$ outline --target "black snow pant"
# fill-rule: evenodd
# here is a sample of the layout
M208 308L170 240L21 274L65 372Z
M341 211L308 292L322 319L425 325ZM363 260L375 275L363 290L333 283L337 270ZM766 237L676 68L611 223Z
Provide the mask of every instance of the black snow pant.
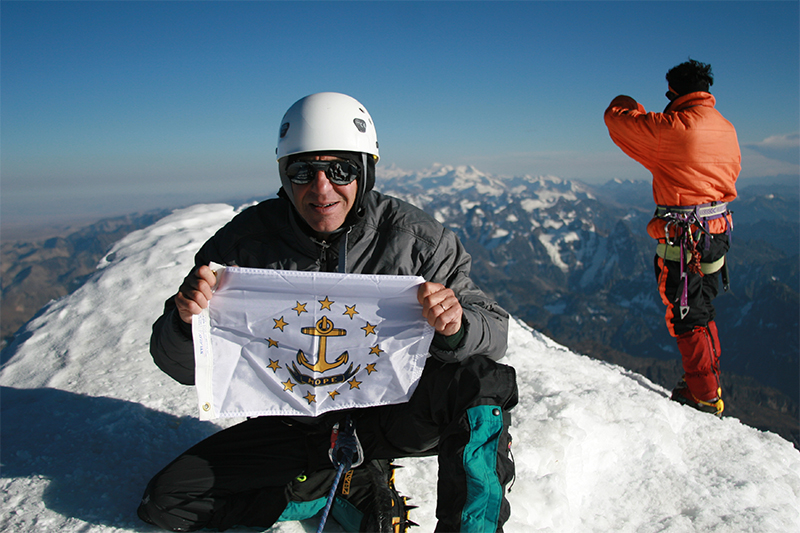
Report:
M688 267L683 268L688 281L687 292L688 313L682 318L679 308L679 301L683 288L683 281L681 277L681 266L679 261L666 260L656 255L654 259L654 268L660 296L666 307L665 320L670 335L676 337L692 331L697 326L705 327L716 317L713 302L719 292L718 273L710 274L702 276L688 271ZM701 263L711 263L723 257L729 251L729 237L725 234L714 234L707 250L702 243L697 246L701 254Z
M505 486L514 477L514 466L510 457L509 412L517 403L518 395L514 369L481 356L474 356L463 362L446 364L429 357L417 388L409 401L401 404L348 411L355 419L357 435L363 447L365 463L377 459L438 455L437 532L465 531L493 533L500 530L510 515L510 506L505 496ZM139 510L139 516L147 522L171 531L192 531L204 528L226 529L235 526L269 527L279 519L287 507L291 484L300 476L333 470L329 457L332 417L325 415L311 424L284 417L261 417L251 419L221 431L190 448L156 475L147 486Z

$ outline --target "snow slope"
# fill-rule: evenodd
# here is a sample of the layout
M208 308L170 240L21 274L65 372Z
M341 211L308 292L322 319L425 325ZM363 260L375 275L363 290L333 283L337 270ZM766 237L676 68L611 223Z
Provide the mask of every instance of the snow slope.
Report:
M228 205L200 205L185 209L123 239L101 263L94 277L76 292L45 307L3 353L0 377L2 409L0 530L10 532L50 531L91 532L154 531L136 518L135 509L147 480L174 456L221 426L196 419L194 389L177 384L157 369L148 354L149 328L192 264L193 252L236 212ZM800 453L777 435L757 431L731 418L719 419L670 402L667 391L639 375L575 354L515 320L511 326L507 362L517 368L522 403L514 410L513 451L518 473L509 496L514 510L506 533L549 532L800 532ZM400 460L398 488L420 506L411 517L423 526L412 531L434 530L435 459ZM288 532L315 531L318 521L281 523L271 531ZM342 531L329 521L325 531Z

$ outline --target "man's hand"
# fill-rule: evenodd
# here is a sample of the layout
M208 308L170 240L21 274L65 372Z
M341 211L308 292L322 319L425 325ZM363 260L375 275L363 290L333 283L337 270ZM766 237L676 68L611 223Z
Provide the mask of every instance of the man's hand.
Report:
M438 283L426 282L420 285L418 292L418 300L423 307L423 316L432 327L439 333L446 336L454 335L461 329L463 310L454 292L450 289Z
M191 324L192 316L198 314L209 305L208 303L212 296L212 290L216 283L216 276L209 266L204 265L191 272L184 280L179 289L179 291L174 298L178 313L182 321Z

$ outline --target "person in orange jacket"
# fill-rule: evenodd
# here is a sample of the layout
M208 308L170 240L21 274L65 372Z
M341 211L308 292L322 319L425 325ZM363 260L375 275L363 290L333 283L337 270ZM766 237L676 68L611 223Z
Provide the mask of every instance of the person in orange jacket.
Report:
M614 98L604 114L604 119L613 142L652 173L656 213L647 226L647 233L658 241L654 263L659 292L666 309L665 319L670 334L675 337L682 357L684 376L672 393L673 400L720 416L724 408L719 378L720 345L713 302L719 291L718 272L722 272L723 284L727 289L726 253L729 249L732 218L726 204L736 198L735 182L741 169L741 155L734 126L715 109L716 99L709 91L713 78L710 66L691 59L670 69L666 75L669 103L662 113L646 112L642 105L629 96L621 95Z

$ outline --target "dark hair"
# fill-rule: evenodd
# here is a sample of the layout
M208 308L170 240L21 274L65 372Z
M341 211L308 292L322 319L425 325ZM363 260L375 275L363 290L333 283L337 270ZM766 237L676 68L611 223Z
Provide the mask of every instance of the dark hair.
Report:
M693 92L700 91L709 92L710 85L713 85L713 77L711 66L697 61L690 58L687 62L682 63L674 67L667 72L666 77L670 87L680 96Z

